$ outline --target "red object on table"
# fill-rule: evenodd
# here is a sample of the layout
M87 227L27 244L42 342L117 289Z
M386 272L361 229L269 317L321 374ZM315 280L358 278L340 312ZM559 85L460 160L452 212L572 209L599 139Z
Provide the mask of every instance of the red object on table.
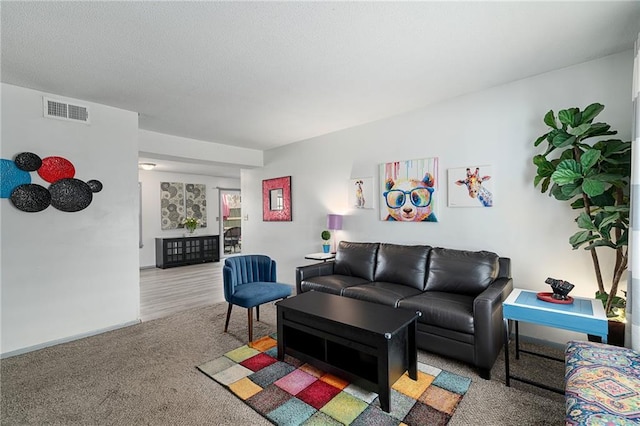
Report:
M569 297L568 295L566 300L561 299L557 299L552 297L553 293L549 292L538 292L537 294L537 298L543 301L548 302L560 304L569 304L573 303L574 299L570 296Z

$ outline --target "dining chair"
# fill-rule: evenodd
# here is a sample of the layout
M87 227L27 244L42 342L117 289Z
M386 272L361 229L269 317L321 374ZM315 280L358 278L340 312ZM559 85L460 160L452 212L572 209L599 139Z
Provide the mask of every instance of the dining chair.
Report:
M224 248L226 253L228 247L228 252L231 252L231 249L235 253L237 248L240 248L241 227L232 227L224 231Z

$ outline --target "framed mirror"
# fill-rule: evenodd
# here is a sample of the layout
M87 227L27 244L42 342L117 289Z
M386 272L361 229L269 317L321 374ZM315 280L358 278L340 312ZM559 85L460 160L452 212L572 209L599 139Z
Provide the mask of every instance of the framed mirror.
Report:
M279 189L274 189L270 190L270 210L283 210L283 189L281 188L277 188Z
M291 176L271 179L262 180L263 214L263 221L292 221L291 200Z

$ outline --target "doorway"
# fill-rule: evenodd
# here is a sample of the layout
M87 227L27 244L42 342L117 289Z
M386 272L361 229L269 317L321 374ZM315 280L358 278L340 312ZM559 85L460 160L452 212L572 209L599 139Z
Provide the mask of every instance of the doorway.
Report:
M242 221L241 208L241 191L230 189L220 189L220 216L222 219L220 222L220 235L222 235L223 256L238 254L242 252L242 230L241 225Z

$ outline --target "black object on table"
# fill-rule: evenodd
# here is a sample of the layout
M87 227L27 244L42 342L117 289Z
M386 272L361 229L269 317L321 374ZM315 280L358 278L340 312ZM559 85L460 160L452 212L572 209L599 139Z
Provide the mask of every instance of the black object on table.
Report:
M552 298L559 300L568 300L569 298L568 294L574 287L574 285L566 281L556 279L549 277L544 282L550 285L553 291Z
M277 302L278 359L282 361L286 353L326 371L353 381L364 388L378 393L381 407L385 412L390 412L390 387L407 371L411 379L417 380L417 361L416 330L419 313L325 293L311 291Z
M206 236L183 237L167 238L155 238L156 256L156 267L164 269L170 267L218 261L220 260L219 235L208 235Z

